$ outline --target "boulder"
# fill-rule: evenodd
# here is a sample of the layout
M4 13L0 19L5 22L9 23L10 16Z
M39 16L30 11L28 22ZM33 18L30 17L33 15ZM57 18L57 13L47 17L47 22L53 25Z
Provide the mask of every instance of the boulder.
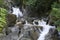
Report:
M59 35L58 40L60 40L60 32L58 32Z
M58 31L55 29L52 28L48 31L50 32L46 35L45 40L58 40Z
M6 19L7 19L7 23L8 27L13 26L15 25L17 17L15 16L17 15L11 14L7 14Z

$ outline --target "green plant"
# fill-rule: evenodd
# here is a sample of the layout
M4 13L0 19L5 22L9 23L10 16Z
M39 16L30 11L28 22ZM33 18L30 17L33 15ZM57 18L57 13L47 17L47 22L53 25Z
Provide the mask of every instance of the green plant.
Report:
M57 28L60 32L60 3L54 3L52 6L52 10L50 15L51 15L52 18L51 18L54 22L55 25L57 25Z
M36 1L37 0L23 0L23 4L28 5L34 5Z
M6 20L7 10L3 8L0 8L0 31L1 33L4 27L5 27L7 23Z

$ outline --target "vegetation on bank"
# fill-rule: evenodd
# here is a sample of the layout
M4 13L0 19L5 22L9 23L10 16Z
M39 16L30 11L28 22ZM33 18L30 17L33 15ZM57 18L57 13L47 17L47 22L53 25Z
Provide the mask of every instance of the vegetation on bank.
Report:
M52 6L51 14L49 14L53 17L51 18L55 25L57 25L57 28L60 32L60 3L54 3Z
M0 0L0 7L6 8L7 7L5 3L4 4L4 0Z
M2 7L4 5L3 0L0 0L0 7Z
M3 30L3 28L5 28L7 24L6 17L7 14L7 10L3 8L0 8L0 32L4 31Z

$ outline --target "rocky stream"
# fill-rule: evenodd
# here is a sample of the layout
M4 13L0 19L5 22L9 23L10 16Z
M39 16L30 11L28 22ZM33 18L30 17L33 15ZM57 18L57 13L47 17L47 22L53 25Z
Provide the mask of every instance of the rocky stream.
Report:
M4 2L7 3L8 8L9 7L9 10L8 11L10 12L8 13L7 20L8 20L8 27L3 30L4 33L3 33L3 35L1 33L0 40L60 40L60 34L57 29L57 30L55 25L50 25L49 23L47 23L47 18L44 17L45 18L29 17L29 16L27 16L27 14L28 12L25 11L30 11L23 8L22 8L22 10L21 10L20 6L18 7L16 6L16 4L14 4L12 1L13 4L10 4L11 1L10 0L8 0L8 2L6 2L7 0ZM9 4L10 4L10 5ZM12 6L13 5L13 6ZM22 10L23 10L23 11ZM34 14L33 15L34 15ZM43 14L44 15L44 14Z

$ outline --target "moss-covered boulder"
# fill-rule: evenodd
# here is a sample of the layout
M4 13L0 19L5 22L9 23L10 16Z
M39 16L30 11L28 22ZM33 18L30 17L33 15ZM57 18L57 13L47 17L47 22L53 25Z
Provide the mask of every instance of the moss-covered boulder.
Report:
M15 16L17 15L11 14L7 14L7 18L6 16L7 20L7 24L10 28L10 26L14 26L16 22L17 17Z

